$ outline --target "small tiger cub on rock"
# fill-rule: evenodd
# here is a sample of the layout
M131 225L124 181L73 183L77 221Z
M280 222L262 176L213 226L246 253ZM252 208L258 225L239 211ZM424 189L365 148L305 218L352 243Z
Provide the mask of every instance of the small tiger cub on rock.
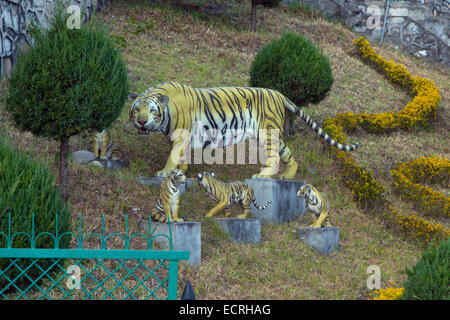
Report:
M156 207L152 210L151 215L153 219L159 222L169 222L169 218L171 222L181 222L184 220L178 217L179 203L179 185L184 184L188 181L182 170L178 169L172 169L168 175L162 183L160 189L160 196L157 203Z
M225 183L216 179L214 173L203 172L198 174L199 185L204 188L207 194L214 200L220 202L206 214L206 217L211 217L223 210L225 210L225 216L228 217L230 213L230 205L235 204L241 204L243 208L243 214L236 216L239 218L246 218L250 210L250 202L259 210L264 210L272 201L268 201L262 206L258 206L254 194L253 188L246 183L240 181Z
M298 190L297 195L300 198L306 199L305 200L308 208L312 213L313 224L309 227L319 228L324 226L330 226L328 212L329 214L329 205L322 194L319 191L309 184L305 184Z

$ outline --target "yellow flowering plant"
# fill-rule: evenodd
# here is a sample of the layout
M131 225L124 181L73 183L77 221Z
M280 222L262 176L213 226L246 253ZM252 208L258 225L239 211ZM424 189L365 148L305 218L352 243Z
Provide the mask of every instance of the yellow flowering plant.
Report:
M361 37L353 41L362 59L373 65L380 71L392 82L410 91L414 97L400 112L389 112L374 114L364 113L356 114L351 112L341 113L334 118L326 119L322 127L340 143L345 143L346 137L344 130L351 131L358 127L362 128L371 133L387 133L398 128L408 130L416 126L428 126L430 121L436 119L436 112L441 99L438 89L431 80L413 75L407 71L404 65L386 60L375 52L366 39ZM382 207L382 215L401 227L404 231L420 239L425 243L432 240L447 239L450 231L438 223L434 223L418 217L414 214L407 216L401 214L386 201L385 190L381 184L375 179L371 171L363 168L355 161L351 154L338 150L332 149L341 165L345 183L350 189L359 203L369 207ZM408 190L408 198L417 200L421 203L427 212L442 212L448 216L448 198L424 186L417 185L415 176L418 172L432 180L442 176L448 180L448 159L433 164L436 160L421 159L413 164L421 168L423 173L419 170L415 170L413 175L403 167L391 172L394 178L394 189Z
M404 288L402 287L397 288L393 287L393 283L394 282L390 281L389 282L391 286L390 287L382 288L375 290L371 293L371 297L370 300L399 300L401 296L402 296L404 292Z
M409 162L404 162L398 165L396 169L391 170L391 174L393 178L392 186L396 192L400 194L405 198L414 202L422 211L426 215L449 217L450 198L441 193L436 191L429 187L423 185L422 183L447 183L446 188L450 179L450 160L439 156L435 156L431 155L430 157L422 157Z

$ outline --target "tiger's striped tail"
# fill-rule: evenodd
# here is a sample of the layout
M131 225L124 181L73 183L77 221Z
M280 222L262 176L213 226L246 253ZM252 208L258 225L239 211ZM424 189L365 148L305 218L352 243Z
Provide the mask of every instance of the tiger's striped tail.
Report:
M256 201L256 199L253 199L252 202L255 207L260 210L264 210L268 205L272 203L271 201L266 201L264 205L263 206L259 206Z
M285 107L296 114L298 116L309 126L318 134L329 144L335 147L340 150L348 151L352 151L356 150L359 146L359 142L355 142L355 143L351 145L347 145L339 143L330 136L321 128L305 113L298 107L293 103L286 98Z

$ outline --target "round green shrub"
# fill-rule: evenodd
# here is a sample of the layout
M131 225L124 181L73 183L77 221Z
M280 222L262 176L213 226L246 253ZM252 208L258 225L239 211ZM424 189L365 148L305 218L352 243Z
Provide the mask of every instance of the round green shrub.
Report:
M334 81L328 60L315 45L303 36L299 34L291 32L284 32L280 39L275 40L264 46L257 54L252 64L250 72L250 86L255 87L261 87L274 89L282 93L293 102L299 106L305 105L311 102L316 103L324 99L331 88Z
M54 186L54 178L46 164L33 160L23 152L15 151L4 141L0 139L0 248L7 248L6 236L8 236L9 220L9 213L11 217L11 235L17 232L25 232L32 236L32 216L34 212L34 236L45 231L55 235L56 223L56 215L58 215L58 235L70 231L70 214L68 209L64 204L58 191ZM35 248L55 248L55 241L49 236L39 236L35 244ZM19 235L13 238L12 248L30 248L31 244L29 238L23 235ZM32 280L43 273L35 266L27 270L27 274ZM20 273L16 267L12 267L5 273L9 279L14 279ZM27 287L32 283L23 275L15 284L19 287ZM58 248L68 248L70 244L70 237L66 236L61 238ZM51 266L52 262L48 259L43 259L38 262L39 266L45 270ZM17 264L24 270L30 263L30 259L19 259ZM9 259L0 259L0 270L5 270L10 263ZM4 277L0 277L0 289L5 288L9 283ZM10 286L7 290L15 288Z
M450 300L450 239L442 241L439 246L431 247L424 252L420 260L411 270L407 270L408 277L404 286L404 292L401 299L408 300L418 299L423 300Z

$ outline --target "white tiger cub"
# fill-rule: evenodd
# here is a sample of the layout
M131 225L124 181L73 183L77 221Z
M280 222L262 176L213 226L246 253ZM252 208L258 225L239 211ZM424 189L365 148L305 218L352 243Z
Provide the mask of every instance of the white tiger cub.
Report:
M297 197L305 199L308 208L312 213L313 224L309 227L319 228L324 226L331 226L329 219L329 205L324 196L315 188L309 184L304 184L297 192Z

